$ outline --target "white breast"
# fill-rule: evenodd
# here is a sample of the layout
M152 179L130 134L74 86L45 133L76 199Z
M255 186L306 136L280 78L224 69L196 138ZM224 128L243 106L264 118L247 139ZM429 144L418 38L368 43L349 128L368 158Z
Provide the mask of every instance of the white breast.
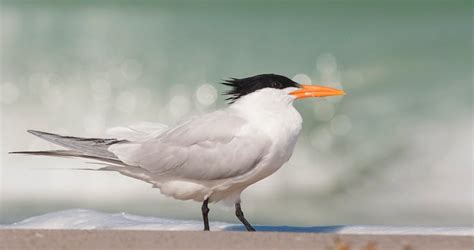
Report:
M258 163L254 170L242 176L234 178L231 183L235 186L234 188L239 195L241 191L250 185L272 174L276 171L285 163L289 160L293 152L297 139L302 127L302 119L299 113L292 105L293 98L281 90L271 89L264 89L245 97L246 98L234 104L231 108L236 110L241 115L246 118L249 124L249 129L243 133L263 133L271 139L272 143L267 152Z

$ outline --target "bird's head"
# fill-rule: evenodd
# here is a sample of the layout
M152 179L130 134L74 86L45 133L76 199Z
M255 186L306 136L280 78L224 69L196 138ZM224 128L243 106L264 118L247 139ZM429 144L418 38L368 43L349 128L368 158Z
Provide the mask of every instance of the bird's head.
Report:
M283 94L288 95L293 99L300 99L312 97L320 97L344 95L344 91L328 87L303 84L298 83L284 76L275 74L263 74L241 79L232 78L222 83L233 88L224 94L230 96L226 99L232 103L249 94L266 89L278 90Z

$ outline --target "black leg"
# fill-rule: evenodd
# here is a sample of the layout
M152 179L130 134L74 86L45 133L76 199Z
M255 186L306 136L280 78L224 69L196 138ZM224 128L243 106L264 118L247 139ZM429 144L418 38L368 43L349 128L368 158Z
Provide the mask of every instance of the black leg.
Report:
M208 231L210 230L208 216L209 211L208 204L209 199L205 199L202 205L202 213L204 225L204 231Z
M256 231L251 225L245 218L243 213L241 209L240 203L236 203L235 206L235 213L238 219L243 223L247 230L248 231Z

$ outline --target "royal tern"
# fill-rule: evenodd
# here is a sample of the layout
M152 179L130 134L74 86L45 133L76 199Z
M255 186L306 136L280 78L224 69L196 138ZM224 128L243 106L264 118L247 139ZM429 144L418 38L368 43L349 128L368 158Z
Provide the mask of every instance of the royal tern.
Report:
M205 230L209 230L208 213L208 202L222 202L234 204L236 215L248 231L255 231L242 212L240 194L247 187L271 175L289 160L302 127L302 118L293 105L293 100L306 98L344 95L344 91L327 87L300 84L284 76L273 74L263 74L241 79L233 78L222 83L232 88L226 94L230 103L228 107L206 114L192 117L173 126L168 126L161 124L143 124L127 127L118 127L107 130L112 138L86 138L66 136L31 130L29 132L43 139L67 148L67 150L41 151L22 151L13 153L67 157L77 157L95 159L108 164L98 170L116 171L124 175L150 183L165 195L181 200L193 200L202 202L202 213Z

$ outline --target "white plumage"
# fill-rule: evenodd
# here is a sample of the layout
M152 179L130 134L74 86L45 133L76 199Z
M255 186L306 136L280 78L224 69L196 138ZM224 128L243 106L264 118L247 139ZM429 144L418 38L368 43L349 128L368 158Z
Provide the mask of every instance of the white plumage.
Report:
M239 100L227 108L200 116L193 117L165 130L165 125L147 126L133 126L129 128L115 128L109 131L110 135L131 141L111 145L108 149L129 166L108 167L126 175L153 183L164 194L177 199L203 201L208 198L213 202L224 200L232 205L240 200L240 193L248 186L266 177L276 171L290 158L298 135L301 129L301 117L291 104L295 98L287 94L295 88L282 89L267 88L254 92Z

